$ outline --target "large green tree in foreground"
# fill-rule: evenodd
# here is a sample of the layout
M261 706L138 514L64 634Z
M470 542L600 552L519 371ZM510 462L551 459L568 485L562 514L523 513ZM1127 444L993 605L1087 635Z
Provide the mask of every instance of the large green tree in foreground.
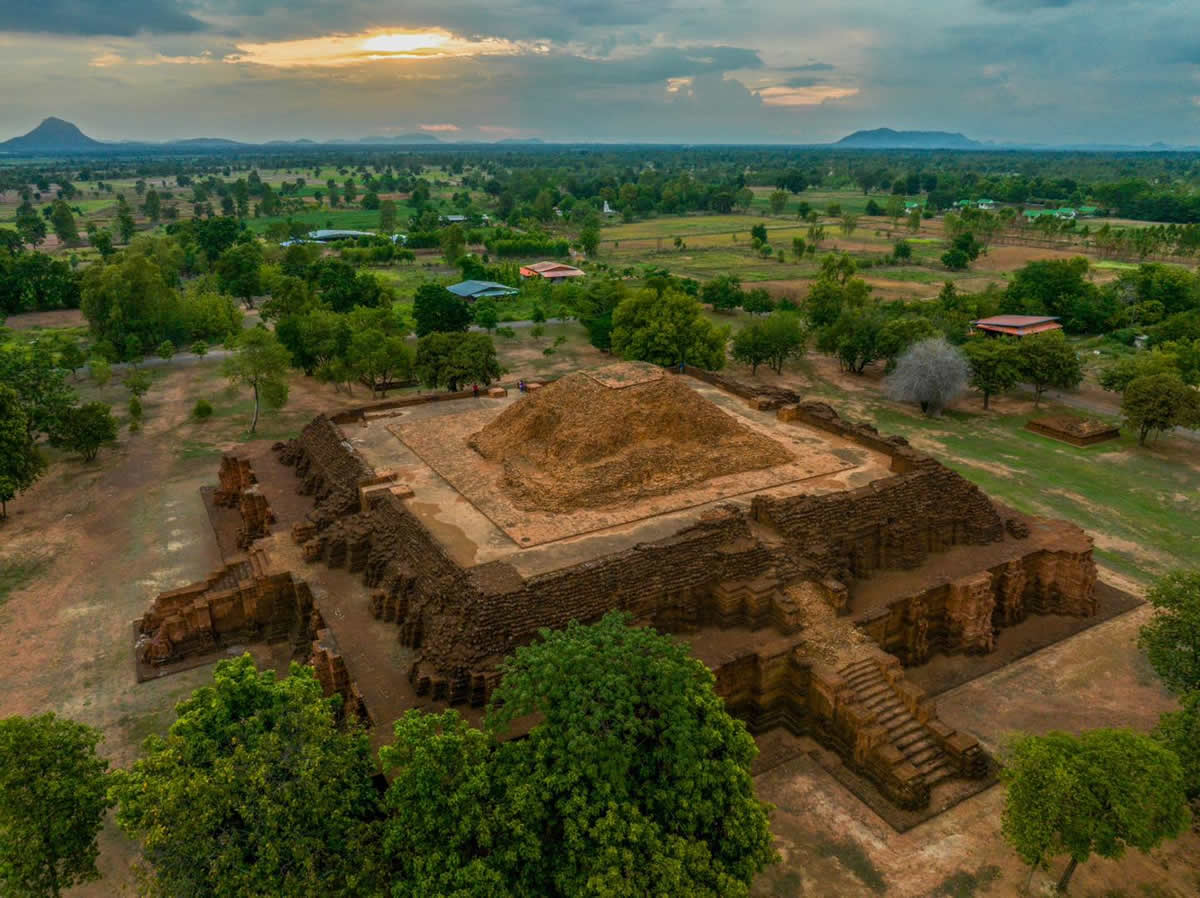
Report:
M1096 730L1077 736L1058 732L1020 738L1011 746L1002 776L1007 788L1001 832L1021 857L1033 869L1045 869L1053 858L1065 854L1070 858L1058 882L1059 892L1065 892L1076 867L1094 854L1114 860L1130 847L1147 853L1165 839L1179 836L1189 821L1182 768L1178 756L1151 737L1126 730Z
M145 743L144 757L125 772L117 772L113 795L119 800L118 824L140 842L151 872L148 894L200 898L307 898L311 896L371 896L381 894L378 884L376 825L380 800L371 779L374 769L366 734L338 723L339 698L326 699L312 669L293 664L290 676L278 680L272 671L258 672L249 656L218 663L212 685L200 689L176 707L176 719L165 738L152 735Z
M482 732L468 727L453 711L437 717L411 712L395 726L395 743L380 754L392 782L386 801L390 814L385 841L395 898L435 895L476 896L508 895L619 898L663 895L708 898L746 896L753 876L774 859L766 807L754 797L750 766L757 749L743 725L731 717L713 689L713 675L678 642L649 629L628 627L625 617L614 612L592 627L573 623L564 630L548 631L506 663ZM499 741L517 719L538 722L524 739Z
M108 762L95 753L102 734L89 727L48 714L33 718L13 717L0 721L0 893L9 898L56 898L67 888L100 878L96 868L97 836L110 803L107 793L109 783Z
M731 717L713 687L714 675L679 643L648 628L629 627L625 616L614 612L592 627L573 623L564 630L541 632L541 641L521 649L506 663L489 712L488 726L500 733L516 719L534 715L541 721L523 740L502 743L497 768L509 814L523 841L513 891L527 895L618 896L670 895L730 898L747 894L752 877L774 859L765 805L755 799L749 765L758 751L744 725Z

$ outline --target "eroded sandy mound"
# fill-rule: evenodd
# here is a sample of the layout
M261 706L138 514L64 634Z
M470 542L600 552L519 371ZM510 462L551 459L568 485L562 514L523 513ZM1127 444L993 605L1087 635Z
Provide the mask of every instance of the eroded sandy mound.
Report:
M503 465L505 487L515 503L524 508L562 512L609 505L667 493L716 477L788 463L793 457L783 446L745 426L676 379L651 369L645 381L614 390L585 373L571 374L516 402L471 438L469 445L485 458ZM605 368L593 373L603 381Z

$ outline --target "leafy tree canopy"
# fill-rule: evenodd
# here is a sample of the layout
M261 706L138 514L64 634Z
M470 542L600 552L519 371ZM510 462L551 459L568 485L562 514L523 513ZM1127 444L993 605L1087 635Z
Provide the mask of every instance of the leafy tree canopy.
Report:
M652 290L642 290L623 300L613 312L611 342L613 351L626 359L643 361L666 366L689 364L712 370L719 370L725 363L725 347L729 334L728 327L718 327L703 316L700 304L695 298L676 290L668 289L660 295Z
M1169 690L1179 694L1200 691L1200 569L1172 571L1157 581L1147 593L1147 597L1155 612L1152 618L1140 631L1139 644L1146 653L1151 664Z
M1011 747L1002 776L1008 787L1001 831L1026 864L1043 869L1053 857L1066 853L1071 858L1058 887L1064 891L1077 864L1085 862L1092 853L1111 859L1120 858L1128 846L1147 853L1165 839L1179 836L1189 820L1179 759L1151 737L1126 730L1095 730L1078 737L1058 732L1019 738Z
M12 898L55 898L74 885L99 880L97 836L111 802L107 795L109 782L108 763L95 752L102 737L98 730L49 714L33 718L11 717L0 721L0 892Z
M212 685L202 687L176 707L176 718L166 737L148 737L141 758L127 771L117 772L113 795L119 801L118 824L140 842L154 877L155 894L242 898L378 895L376 833L379 799L371 780L374 769L366 734L338 723L339 698L326 698L311 668L293 664L289 676L279 681L272 671L257 671L249 655L217 663Z
M432 333L445 333L467 330L472 320L471 309L464 300L437 284L423 284L416 291L414 296L413 313L416 333L420 338Z

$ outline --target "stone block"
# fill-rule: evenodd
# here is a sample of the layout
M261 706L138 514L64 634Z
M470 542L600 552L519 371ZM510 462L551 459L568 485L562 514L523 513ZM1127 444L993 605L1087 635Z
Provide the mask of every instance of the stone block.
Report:
M507 397L507 391L504 387L490 387L487 392L488 397L495 399Z

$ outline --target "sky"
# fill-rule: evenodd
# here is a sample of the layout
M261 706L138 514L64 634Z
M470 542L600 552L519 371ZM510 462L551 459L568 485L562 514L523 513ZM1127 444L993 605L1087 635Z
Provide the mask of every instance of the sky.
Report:
M958 131L980 140L1047 143L1200 144L1200 3L1188 0L686 0L143 0L0 0L0 52L5 83L0 93L0 138L25 133L48 115L63 117L98 139L160 140L205 136L257 141L304 138L319 140L426 132L447 140L542 139L548 141L776 143L820 143L866 127Z

